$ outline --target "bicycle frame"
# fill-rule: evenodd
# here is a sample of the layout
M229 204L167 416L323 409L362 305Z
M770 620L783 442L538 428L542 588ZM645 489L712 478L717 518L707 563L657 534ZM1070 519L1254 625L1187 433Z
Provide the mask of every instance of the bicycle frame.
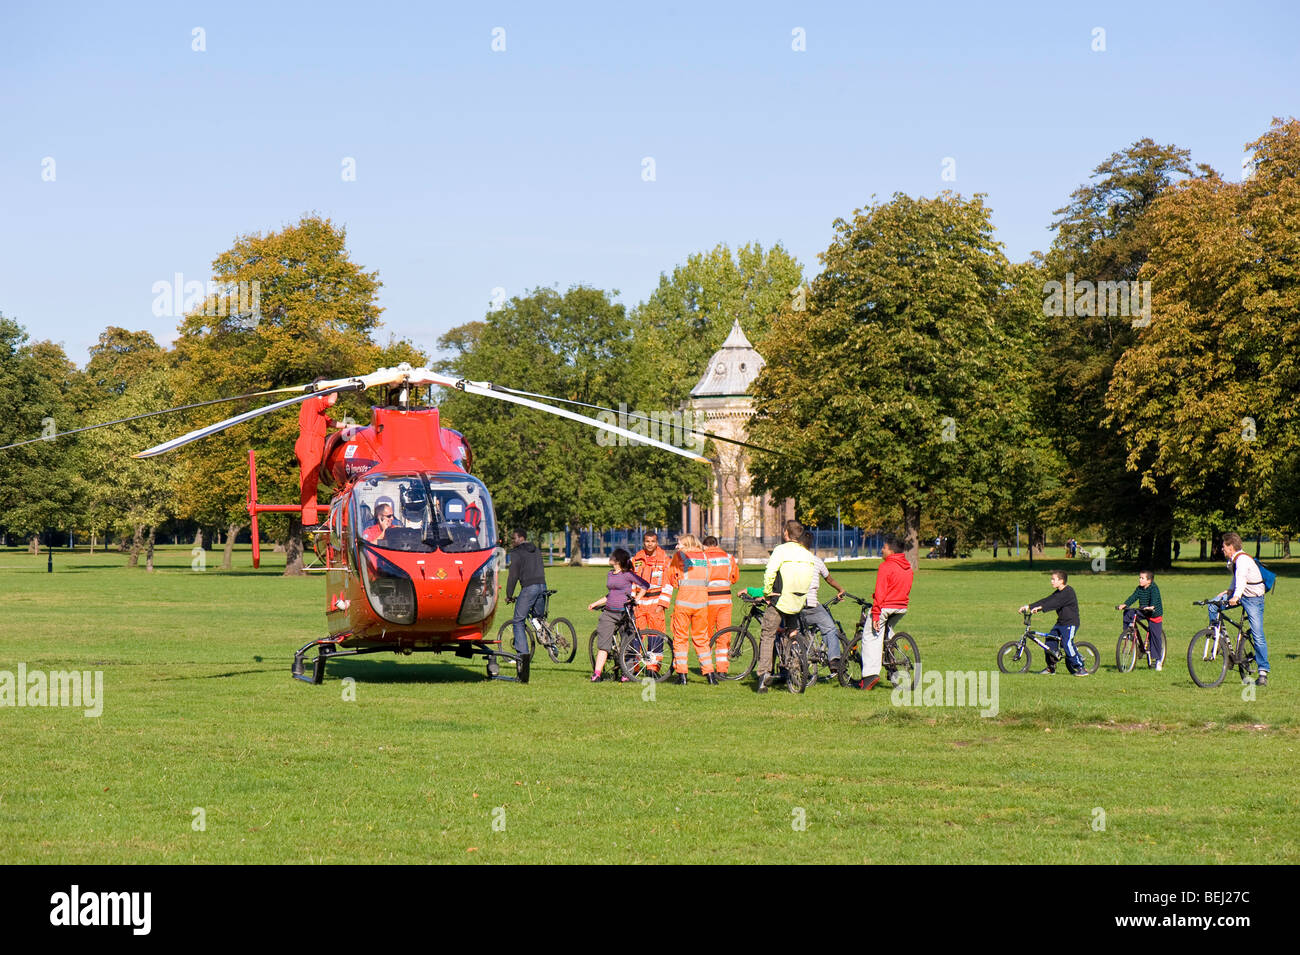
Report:
M1213 626L1214 639L1203 660L1211 662L1217 659L1220 646L1224 647L1229 656L1229 664L1235 666L1244 658L1243 645L1247 640L1249 621L1244 612L1244 607L1238 606L1238 616L1235 620L1227 614L1229 607L1225 604L1219 604L1207 601L1205 605L1214 605L1220 607ZM1224 623L1231 624L1237 631L1235 642L1225 635Z

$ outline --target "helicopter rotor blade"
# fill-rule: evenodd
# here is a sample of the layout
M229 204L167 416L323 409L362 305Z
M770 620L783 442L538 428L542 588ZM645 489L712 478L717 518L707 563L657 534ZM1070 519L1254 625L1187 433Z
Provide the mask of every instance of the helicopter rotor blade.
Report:
M511 390L496 386L489 382L477 382L464 379L456 379L423 369L418 369L420 376L415 383L440 385L470 393L498 399L543 411L625 437L634 443L652 446L700 463L711 463L709 459L697 453L570 411L514 394Z
M653 421L650 417L634 412L619 411L604 406L551 396L537 394L494 384L490 386L493 390L534 398L539 398L563 404L595 410L623 416L624 420ZM681 431L699 435L715 440L766 453L777 453L770 449L737 439L702 430L681 426Z
M0 447L0 451L11 449L38 442L55 440L67 436L166 414L199 408L221 403L225 403L252 398L262 397L301 390L297 388L279 388L236 396L216 399L144 413L127 417L17 442Z
M318 397L329 394L363 390L366 386L356 379L349 379L332 387L321 388L235 416L214 424L201 427L181 436L162 443L135 454L134 458L147 458L166 453L185 445L270 413L292 406L313 397Z

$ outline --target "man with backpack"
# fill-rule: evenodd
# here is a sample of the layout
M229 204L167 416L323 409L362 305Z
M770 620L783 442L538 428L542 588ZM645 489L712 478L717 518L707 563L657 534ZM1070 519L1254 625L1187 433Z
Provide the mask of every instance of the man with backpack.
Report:
M1258 669L1257 686L1267 686L1269 667L1263 621L1265 593L1271 590L1274 575L1266 571L1252 558L1242 551L1242 540L1236 532L1225 533L1221 542L1233 577L1232 589L1219 594L1216 599L1229 607L1242 606L1251 628L1251 637ZM1219 603L1212 603L1207 607L1211 627L1216 623L1221 608Z

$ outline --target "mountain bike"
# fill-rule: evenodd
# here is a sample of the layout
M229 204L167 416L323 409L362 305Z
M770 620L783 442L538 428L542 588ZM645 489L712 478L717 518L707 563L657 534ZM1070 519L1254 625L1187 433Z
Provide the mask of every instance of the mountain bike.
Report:
M1192 638L1187 653L1189 674L1197 685L1204 688L1218 687L1225 678L1229 667L1237 667L1243 683L1251 683L1255 678L1256 662L1253 643L1250 637L1250 624L1243 607L1238 606L1239 613L1236 621L1228 616L1226 602L1214 599L1193 602L1194 606L1216 606L1220 608L1215 624L1200 631ZM1235 642L1224 624L1230 625L1237 630Z
M731 635L729 672L719 674L720 678L728 680L741 680L753 673L758 657L758 643L752 631L761 631L762 620L768 601L764 598L756 598L742 592L738 597L749 607L741 625L721 629L712 636L710 647L715 654L719 638L725 634ZM810 681L808 650L813 640L820 637L815 628L806 622L801 611L798 624L789 630L783 627L778 628L774 645L774 660L790 693L801 693Z
M1019 640L1005 643L999 650L997 656L998 667L1004 674L1024 673L1030 669L1031 652L1027 644L1032 641L1042 649L1047 659L1055 658L1063 660L1063 646L1053 651L1041 638L1050 638L1050 633L1033 630L1031 625L1032 613L1026 611L1023 615L1024 621L1024 632ZM1100 657L1096 647L1090 643L1075 640L1074 645L1084 664L1085 672L1091 675L1098 670Z
M666 634L652 629L640 629L636 622L633 604L623 607L622 616L613 638L614 647L608 654L602 676L620 673L630 681L638 682L647 677L652 677L657 683L667 679L672 667L666 664L665 657L671 644ZM597 631L593 630L589 638L589 656L590 666L594 673L598 636Z
M774 664L778 666L787 690L792 693L802 693L809 682L809 663L806 651L817 631L806 620L802 610L797 614L797 624L794 628L779 627L775 635L773 655Z
M1145 614L1154 610L1153 606L1152 607L1132 608L1139 611L1130 623L1124 625L1124 631L1118 639L1116 650L1116 662L1119 672L1132 672L1138 657L1145 657L1148 667L1154 667L1157 662L1152 656L1150 646L1150 631Z
M546 590L544 594L543 610L540 615L531 610L524 621L529 640L529 653L535 657L539 642L545 648L551 660L557 663L567 663L572 661L576 654L577 640L575 628L569 620L563 617L548 621L547 615L550 597L558 592L554 590ZM512 641L513 621L506 621L499 630L497 639L503 646L507 645L507 636Z
M881 672L891 686L900 686L906 681L914 691L920 678L921 653L913 637L905 632L894 632L892 625L888 624L882 647ZM859 619L852 642L848 642L842 660L841 682L846 686L862 680L862 638L871 624L870 613L872 602L846 593L845 598L858 603L861 609ZM841 645L846 646L841 628Z

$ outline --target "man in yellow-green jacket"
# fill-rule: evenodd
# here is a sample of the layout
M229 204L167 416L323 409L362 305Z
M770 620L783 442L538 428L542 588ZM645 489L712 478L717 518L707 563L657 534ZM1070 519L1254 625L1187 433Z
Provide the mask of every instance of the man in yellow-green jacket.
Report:
M760 693L766 692L771 675L775 636L778 628L797 626L797 616L803 608L817 570L814 556L800 542L804 532L803 525L799 521L791 520L786 522L783 532L783 542L771 554L764 575L763 590L769 599L762 621L760 645L756 667L757 684L755 690Z

